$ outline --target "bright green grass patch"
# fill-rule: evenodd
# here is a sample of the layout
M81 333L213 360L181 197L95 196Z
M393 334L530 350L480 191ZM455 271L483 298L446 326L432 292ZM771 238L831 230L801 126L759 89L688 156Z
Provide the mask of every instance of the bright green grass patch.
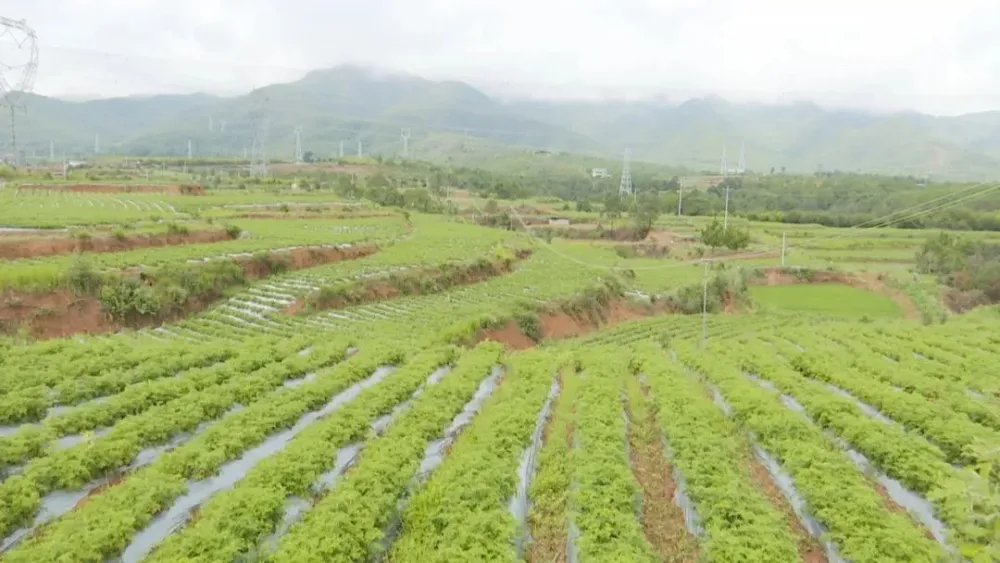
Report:
M866 290L840 284L797 284L795 285L755 286L750 288L751 295L756 302L765 308L789 311L798 311L836 315L862 315L882 317L902 317L902 311L898 304L888 297Z

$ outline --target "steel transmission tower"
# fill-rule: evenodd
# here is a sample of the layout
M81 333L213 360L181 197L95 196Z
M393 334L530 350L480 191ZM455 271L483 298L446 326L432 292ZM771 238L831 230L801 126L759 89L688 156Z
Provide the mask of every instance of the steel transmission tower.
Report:
M745 162L745 142L741 142L740 153L736 171L738 175L743 175L745 172L746 165Z
M263 176L267 174L269 162L266 150L267 139L269 130L269 117L267 109L268 98L264 94L260 94L260 98L251 115L255 128L251 155L250 174L256 176Z
M12 59L0 60L0 105L6 105L10 112L11 144L13 164L17 166L19 158L16 139L15 111L19 108L24 109L22 95L32 90L38 67L38 43L36 33L26 24L25 20L15 20L0 16L0 38L11 37L15 46L12 51L26 51L25 61L19 63ZM9 52L0 54L4 57L8 56Z
M295 132L295 155L296 163L302 163L304 159L301 141L301 137L302 127L295 127L294 134Z
M401 130L401 137L403 150L402 155L405 160L409 157L408 142L410 138L411 133L409 128L405 128Z
M635 197L630 169L630 149L625 149L624 156L623 166L619 189L619 195L622 200L629 196Z
M728 175L727 156L727 148L725 143L722 150L722 154L720 168L720 174L724 177Z

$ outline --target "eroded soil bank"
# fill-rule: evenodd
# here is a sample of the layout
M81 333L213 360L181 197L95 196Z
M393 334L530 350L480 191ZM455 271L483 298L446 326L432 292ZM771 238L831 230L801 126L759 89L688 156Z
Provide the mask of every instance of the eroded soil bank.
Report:
M76 192L109 193L166 193L180 195L203 195L207 192L203 187L194 185L152 185L130 184L21 184L17 189L27 190L67 191Z
M184 233L157 233L128 235L124 236L77 237L63 236L58 238L52 237L38 237L0 241L0 259L12 260L35 257L61 255L83 252L101 253L118 252L141 248L160 247L188 244L199 244L219 242L232 239L232 235L224 230L204 230Z
M530 256L532 250L525 249L516 251L513 258L493 261L481 260L463 263L450 263L428 268L416 268L399 273L365 279L322 289L296 301L284 309L284 313L292 315L303 312L334 309L356 306L398 297L438 293L457 287L479 283L512 272L518 262Z
M214 287L209 291L189 297L181 306L170 311L121 321L111 317L99 296L78 294L68 289L40 292L31 292L8 289L0 292L0 333L14 334L21 331L37 339L59 338L81 333L94 334L113 332L127 328L143 328L181 319L186 316L206 309L222 297L230 287ZM373 246L333 247L307 247L246 257L233 258L229 260L241 268L243 282L265 278L279 271L276 267L280 263L280 271L298 270L368 256L377 251L377 247ZM145 283L155 283L155 277L147 277Z

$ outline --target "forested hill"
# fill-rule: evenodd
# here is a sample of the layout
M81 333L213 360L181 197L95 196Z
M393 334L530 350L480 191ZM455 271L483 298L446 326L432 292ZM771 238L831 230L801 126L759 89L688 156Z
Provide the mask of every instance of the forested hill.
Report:
M29 155L48 156L51 140L57 156L93 155L97 135L101 153L186 155L190 139L195 156L240 156L250 147L260 115L268 115L268 150L273 157L288 158L294 154L295 127L302 127L302 148L322 156L338 154L343 141L345 154L357 154L359 140L365 154L397 155L402 152L401 129L410 129L410 155L438 162L480 166L503 155L528 149L576 153L619 160L623 149L630 148L634 159L712 171L718 170L723 145L728 147L729 165L735 165L743 144L748 168L757 171L856 171L971 179L994 178L1000 175L1000 111L943 118L912 113L882 116L846 111L830 111L808 103L772 106L732 103L712 97L677 103L651 102L500 101L462 82L436 82L409 75L372 72L352 65L311 72L294 83L270 85L243 96L221 97L203 94L140 97L74 102L29 95L17 121L19 144ZM0 130L9 130L9 114L0 114ZM10 151L8 136L4 135L0 154Z

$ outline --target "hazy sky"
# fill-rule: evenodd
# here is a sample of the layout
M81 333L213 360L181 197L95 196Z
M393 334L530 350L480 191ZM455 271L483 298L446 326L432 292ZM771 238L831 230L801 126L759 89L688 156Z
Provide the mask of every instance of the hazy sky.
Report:
M1000 1L991 0L350 0L6 0L0 3L0 16L25 20L37 31L42 54L35 91L50 95L121 95L138 93L202 91L236 93L271 82L294 80L308 70L347 62L368 63L437 78L461 78L494 94L589 98L605 96L636 98L660 95L675 100L713 93L735 101L812 100L822 105L882 109L914 109L943 115L1000 108ZM9 40L0 41L0 63L18 59Z

